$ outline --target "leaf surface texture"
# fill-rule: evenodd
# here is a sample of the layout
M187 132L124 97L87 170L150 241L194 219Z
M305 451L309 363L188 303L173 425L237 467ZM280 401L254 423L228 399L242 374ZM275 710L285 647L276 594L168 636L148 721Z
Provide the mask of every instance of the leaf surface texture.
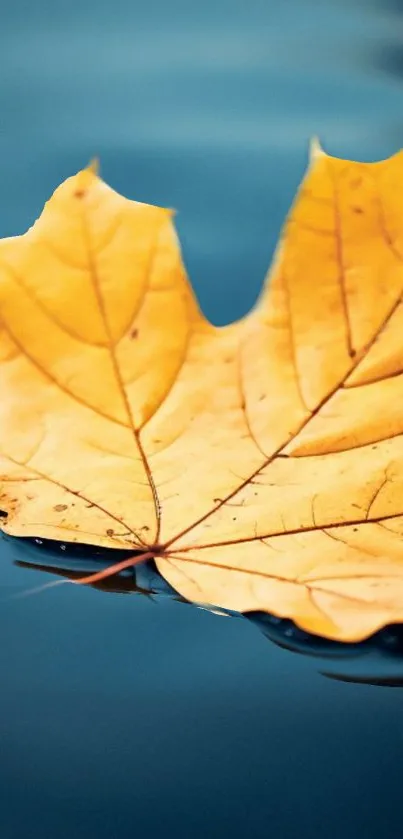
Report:
M340 160L316 151L287 221L272 266L256 307L239 322L217 329L202 315L186 275L170 211L124 199L104 184L90 167L58 187L37 222L25 235L0 241L0 508L8 513L1 526L6 533L136 550L154 557L161 574L187 599L240 611L263 610L292 619L303 629L337 640L358 641L388 623L403 622L403 212L399 185L403 183L403 155L373 165Z

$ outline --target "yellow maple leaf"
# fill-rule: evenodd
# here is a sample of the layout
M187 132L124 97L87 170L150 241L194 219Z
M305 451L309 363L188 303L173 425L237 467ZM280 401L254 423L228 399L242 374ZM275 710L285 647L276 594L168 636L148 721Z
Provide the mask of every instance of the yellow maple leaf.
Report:
M139 551L143 558L153 556L162 575L187 599L241 611L262 610L293 619L301 628L330 638L348 641L360 640L387 623L403 621L403 336L403 207L399 191L403 181L403 153L373 165L333 159L317 149L286 225L268 281L254 310L241 321L223 328L213 327L200 312L186 276L169 211L126 200L104 184L90 167L59 186L35 225L23 236L0 241L0 506L7 514L1 528L13 536L35 536Z

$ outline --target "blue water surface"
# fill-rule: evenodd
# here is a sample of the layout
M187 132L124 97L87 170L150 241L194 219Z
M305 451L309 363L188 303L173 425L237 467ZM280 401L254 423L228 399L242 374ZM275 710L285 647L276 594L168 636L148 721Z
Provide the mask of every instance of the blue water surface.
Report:
M306 659L272 645L251 622L217 616L165 597L153 599L64 585L25 599L13 596L53 577L15 564L25 549L8 540L0 542L0 839L120 839L174 836L178 839L261 837L319 839L373 839L398 835L402 821L403 718L401 690L329 681ZM57 184L98 154L105 179L130 198L175 207L185 260L203 308L216 324L241 316L255 300L287 210L306 163L309 136L317 133L330 153L365 160L387 156L398 149L403 139L403 49L399 3L350 0L204 0L203 4L182 0L116 0L109 4L86 0L18 0L1 6L0 47L0 235L16 235L30 225Z

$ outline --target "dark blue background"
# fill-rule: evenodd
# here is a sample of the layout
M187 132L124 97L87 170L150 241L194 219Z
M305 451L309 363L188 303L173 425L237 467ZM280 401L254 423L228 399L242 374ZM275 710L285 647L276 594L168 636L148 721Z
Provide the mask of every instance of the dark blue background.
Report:
M2 541L0 561L0 839L50 838L56 839L175 836L179 839L257 836L351 839L396 836L402 824L403 715L401 690L333 683L318 675L310 661L274 647L246 621L219 617L167 599L152 600L63 586L26 599L10 599L10 595L45 581L45 575L13 565L17 549ZM13 235L29 227L57 183L99 154L104 178L129 197L175 207L186 261L203 307L217 324L242 315L255 299L286 211L306 163L308 137L317 132L330 153L367 160L391 154L400 146L403 134L402 50L400 4L333 0L206 0L197 4L187 0L116 0L112 3L3 0L0 21L0 234Z

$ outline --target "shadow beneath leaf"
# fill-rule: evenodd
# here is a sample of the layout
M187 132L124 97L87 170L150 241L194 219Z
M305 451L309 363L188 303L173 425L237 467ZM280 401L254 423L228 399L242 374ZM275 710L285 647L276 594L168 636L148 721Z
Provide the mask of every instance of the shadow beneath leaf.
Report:
M196 607L245 620L254 624L270 642L290 652L310 657L315 660L316 669L323 675L334 680L387 687L403 687L403 625L389 625L361 643L340 643L312 635L298 628L291 620L279 618L263 612L252 612L245 615L227 612L205 604L193 603ZM50 573L67 580L76 580L97 572L133 555L133 551L120 551L112 549L101 549L86 545L67 544L41 539L15 539L3 536L8 541L12 541L16 562L19 567ZM155 601L160 597L168 597L182 603L191 603L183 598L162 578L153 562L145 562L88 585L105 593L143 595Z

